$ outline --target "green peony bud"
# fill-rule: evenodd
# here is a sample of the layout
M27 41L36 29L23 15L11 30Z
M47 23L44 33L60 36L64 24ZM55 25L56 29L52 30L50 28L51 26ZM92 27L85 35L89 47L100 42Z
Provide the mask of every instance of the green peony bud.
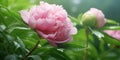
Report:
M82 25L96 28L101 28L103 25L104 27L104 25L106 22L106 20L103 13L102 12L102 11L95 8L91 8L90 10L83 14L82 19L81 23L82 21Z
M85 26L90 26L91 27L96 25L96 16L90 12L85 12L87 13L83 14L82 19L82 24Z

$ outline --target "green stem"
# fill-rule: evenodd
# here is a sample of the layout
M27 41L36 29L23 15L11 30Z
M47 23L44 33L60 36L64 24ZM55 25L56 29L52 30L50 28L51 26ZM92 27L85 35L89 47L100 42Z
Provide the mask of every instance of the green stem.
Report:
M100 60L102 60L104 55L103 54L105 53L104 48L104 42L102 38L98 39L100 40L100 49L101 53L100 56Z
M38 40L35 46L23 57L22 60L26 60L28 57L28 56L32 54L33 51L34 53L34 51L38 46L40 42L40 40Z
M89 39L88 35L89 31L88 33L88 28L85 29L86 41L86 46L84 51L84 55L83 60L86 60L87 59L88 47L88 39Z
M102 38L100 40L100 48L102 54L104 51L104 42Z

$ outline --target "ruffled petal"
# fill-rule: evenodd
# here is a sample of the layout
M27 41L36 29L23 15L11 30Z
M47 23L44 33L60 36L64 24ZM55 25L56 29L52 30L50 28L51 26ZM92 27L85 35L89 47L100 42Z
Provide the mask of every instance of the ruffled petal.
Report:
M29 12L26 10L22 10L20 11L21 17L22 17L24 22L28 24L29 16Z
M36 28L36 24L37 22L33 16L31 16L28 22L29 26L32 28Z

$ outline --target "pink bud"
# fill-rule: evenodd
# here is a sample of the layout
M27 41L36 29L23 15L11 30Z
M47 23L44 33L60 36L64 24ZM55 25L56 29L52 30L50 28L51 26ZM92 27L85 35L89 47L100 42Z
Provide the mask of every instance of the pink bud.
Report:
M102 12L102 11L95 8L91 8L90 10L83 14L82 19L82 24L86 26L90 26L100 28L103 26L104 26L104 25L106 22L106 20L103 13Z

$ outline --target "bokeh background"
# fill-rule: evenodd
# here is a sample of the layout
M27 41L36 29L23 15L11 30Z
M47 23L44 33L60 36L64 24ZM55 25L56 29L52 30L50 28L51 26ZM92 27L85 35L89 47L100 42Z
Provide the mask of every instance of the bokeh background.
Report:
M69 14L75 17L77 17L80 13L84 13L85 12L91 8L97 8L103 11L107 19L108 18L113 19L119 21L120 23L120 6L119 8L120 4L119 5L120 1L120 0L44 0L50 2L51 3L55 3L65 6L63 7L67 10Z
M69 14L75 17L77 17L80 13L84 13L85 12L91 8L97 8L103 11L106 17L106 18L113 19L120 22L119 19L120 21L120 12L119 14L120 10L120 6L119 8L120 4L119 5L120 1L120 0L42 0L48 2L48 3L52 3L56 4L63 5L63 7L66 9ZM4 5L8 6L8 7L13 9L14 10L19 10L27 8L31 6L31 5L35 5L36 3L36 5L40 3L38 2L41 0L2 0L0 3L2 3Z

